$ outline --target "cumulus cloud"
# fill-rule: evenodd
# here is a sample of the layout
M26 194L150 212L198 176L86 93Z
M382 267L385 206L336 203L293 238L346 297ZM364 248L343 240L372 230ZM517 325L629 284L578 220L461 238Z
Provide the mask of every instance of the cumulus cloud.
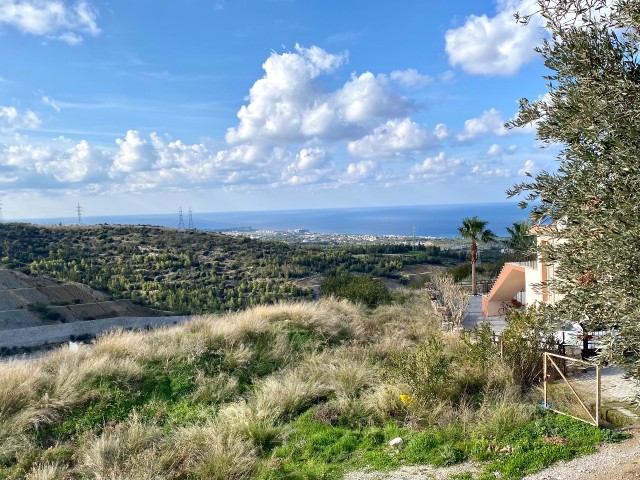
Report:
M344 181L349 182L359 181L373 177L376 173L378 168L377 162L373 160L364 160L359 162L349 164L341 179Z
M432 157L427 157L423 162L413 165L409 171L409 178L411 181L428 180L432 180L448 176L454 176L463 163L461 159L457 158L449 158L446 152L441 152L437 155Z
M315 46L306 49L296 44L295 51L281 54L272 53L263 66L265 73L264 77L255 82L250 91L247 105L243 105L238 112L239 124L227 131L226 139L229 144L275 144L283 142L305 141L314 138L325 139L356 138L381 119L406 116L416 108L413 102L393 92L386 75L375 75L369 72L354 76L340 88L329 93L318 78L334 71L347 61L347 53L333 54Z
M458 141L465 142L474 140L482 135L490 133L495 135L502 136L506 135L508 131L504 126L505 122L500 111L499 111L494 108L492 108L482 113L480 117L469 119L465 121L464 128L462 132L457 135Z
M283 178L284 183L291 185L312 184L319 183L328 179L328 175L334 170L334 165L331 161L331 156L324 148L307 148L303 149L297 154L294 162L290 164L284 173Z
M538 169L536 164L533 160L529 159L528 158L523 166L518 172L518 175L522 176L535 174Z
M6 147L0 151L0 167L4 167L4 172L10 172L15 175L14 182L28 183L34 179L39 178L38 184L51 187L57 184L76 183L99 177L102 172L100 159L105 153L93 151L88 143L84 140L63 150L57 149L47 145L34 145L23 143Z
M97 12L88 2L81 0L72 5L62 0L0 0L0 24L8 25L24 33L52 38L74 45L81 43L85 34L94 36L99 34L100 30L97 24Z
M0 131L4 133L10 133L22 129L32 129L37 128L41 125L41 121L37 114L30 110L24 112L20 112L14 107L0 106Z
M419 73L416 69L406 69L408 70L396 71L391 72L390 78L406 88L419 88L424 87L432 83L434 79L428 75Z
M153 149L141 135L138 131L129 130L124 139L116 138L116 142L119 146L119 150L114 158L110 173L113 177L125 173L130 173L147 169L153 163L154 157L154 153Z
M501 177L511 177L511 171L509 168L505 168L501 166L494 166L487 164L483 164L479 163L472 166L471 174L475 176Z
M470 15L462 26L448 30L445 35L446 44L445 49L452 67L458 65L469 74L496 75L511 75L517 72L521 66L535 57L534 47L540 43L543 34L540 25L540 20L537 16L527 25L518 24L512 15L517 11L527 14L535 12L536 0L498 0L497 5L497 13L494 17Z
M374 129L371 133L360 139L349 143L348 148L349 153L354 156L369 158L378 158L400 156L412 152L416 152L434 148L439 145L441 141L447 137L449 133L447 127L443 124L439 124L432 133L424 129L409 118L389 120L384 124Z
M69 182L73 183L80 182L88 178L91 173L97 173L95 169L97 160L90 146L86 140L83 140L76 145L70 148L62 155L58 156L48 164L46 171L52 174L57 181L64 182Z

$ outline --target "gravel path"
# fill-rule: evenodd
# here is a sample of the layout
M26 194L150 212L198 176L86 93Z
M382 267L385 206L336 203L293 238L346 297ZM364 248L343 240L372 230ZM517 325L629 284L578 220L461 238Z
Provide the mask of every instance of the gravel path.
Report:
M567 462L561 462L540 472L528 476L523 480L636 480L640 479L640 430L636 430L633 438L620 443L603 445L595 454L579 457Z

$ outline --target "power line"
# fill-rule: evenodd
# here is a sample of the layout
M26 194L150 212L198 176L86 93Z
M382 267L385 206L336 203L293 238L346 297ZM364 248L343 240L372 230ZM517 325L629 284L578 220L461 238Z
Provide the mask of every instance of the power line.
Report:
M178 229L184 230L182 229L186 228L184 226L184 222L182 208L180 205L179 210L179 220Z
M83 225L82 214L82 209L78 201L77 208L77 225Z

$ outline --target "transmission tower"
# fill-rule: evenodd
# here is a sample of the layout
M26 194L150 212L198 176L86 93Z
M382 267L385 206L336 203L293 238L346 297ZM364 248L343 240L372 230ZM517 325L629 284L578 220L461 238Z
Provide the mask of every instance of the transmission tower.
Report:
M188 220L188 228L189 230L193 230L194 228L193 224L192 211L191 206L189 207Z
M77 208L77 225L83 225L82 214L82 209L78 201Z
M178 229L184 230L182 229L186 228L184 227L184 223L183 214L181 206L179 208L179 220Z

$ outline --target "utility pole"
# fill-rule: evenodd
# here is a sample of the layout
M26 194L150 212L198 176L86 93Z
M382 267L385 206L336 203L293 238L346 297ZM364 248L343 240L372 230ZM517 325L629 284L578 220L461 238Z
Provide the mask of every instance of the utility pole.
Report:
M184 222L182 208L180 205L179 210L179 220L178 229L183 230L184 230Z
M82 209L78 201L77 208L77 225L81 226L82 224L83 226L82 213Z
M191 205L189 208L188 221L188 229L190 230L194 230Z

